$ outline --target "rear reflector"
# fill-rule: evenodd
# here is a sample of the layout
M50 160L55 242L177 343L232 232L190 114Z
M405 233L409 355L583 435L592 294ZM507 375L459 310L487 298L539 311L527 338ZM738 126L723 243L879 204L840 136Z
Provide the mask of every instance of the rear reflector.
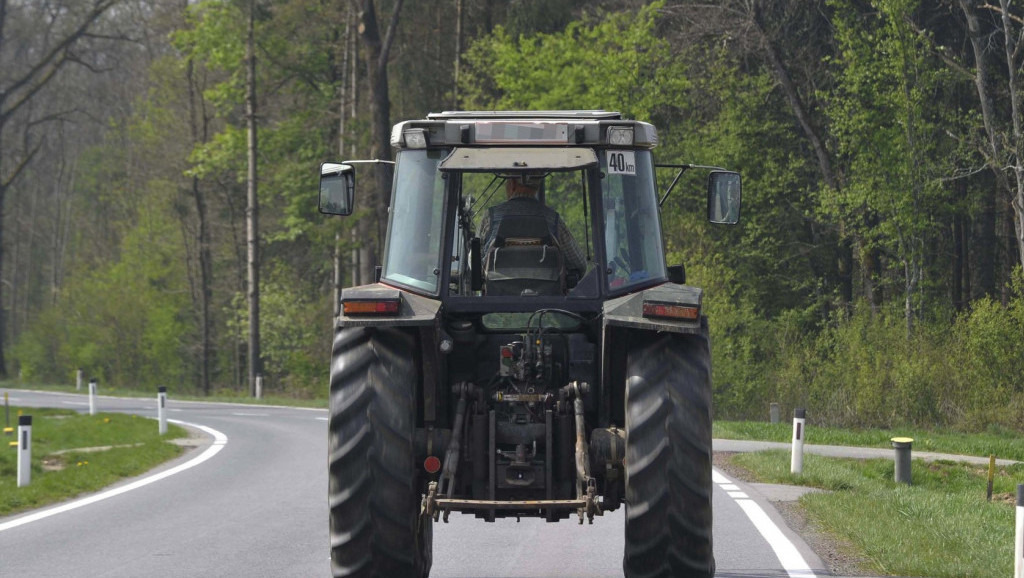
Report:
M343 301L343 311L345 315L361 314L368 315L391 315L399 313L399 300L377 300L373 301Z
M441 463L438 457L432 456L428 456L424 462L424 468L428 473L433 474L437 473L441 468Z
M643 317L651 317L695 321L699 319L700 313L699 307L687 305L680 305L649 302L643 302Z

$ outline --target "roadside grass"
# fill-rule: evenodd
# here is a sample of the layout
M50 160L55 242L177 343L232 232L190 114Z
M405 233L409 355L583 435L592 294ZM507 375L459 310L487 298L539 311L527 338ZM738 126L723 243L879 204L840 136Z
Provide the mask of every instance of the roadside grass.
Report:
M790 475L790 455L786 450L730 455L730 463L745 470L754 481L810 486L830 491L803 495L799 502L812 524L855 548L865 572L896 576L925 576L937 578L986 578L1011 575L1013 571L1015 500L1016 485L1024 482L1024 463L996 469L993 502L986 501L987 467L944 461L929 462L914 460L912 466L912 487L894 483L894 461L882 459L858 460L831 458L805 454L802 475Z
M327 398L301 398L276 395L265 395L259 400L252 398L248 393L236 390L218 390L207 396L175 391L174 386L168 386L168 400L236 403L254 405L275 405L295 407L322 408L326 409L328 405ZM29 383L14 381L0 381L0 388L79 394L88 395L88 382L83 383L81 390L77 390L75 385ZM100 384L97 389L97 396L107 396L154 399L158 396L156 391L148 392L128 388L107 386ZM325 384L324 392L326 397L327 389Z
M188 436L187 430L169 423L167 435L160 437L155 420L132 415L113 413L98 413L92 416L65 409L21 408L24 414L32 416L32 465L31 482L27 487L17 488L17 449L8 445L17 437L17 408L11 406L11 419L14 435L0 437L4 446L0 449L0 517L71 498L82 493L97 491L124 478L138 475L182 453L182 447L168 441ZM88 448L107 448L96 451L83 451Z
M997 458L1024 461L1024 437L1018 432L1000 428L991 428L984 432L968 434L950 431L932 431L915 428L879 429L844 429L824 427L808 424L805 429L805 443L812 444L886 448L891 448L891 437L910 437L914 439L913 450L986 457L994 454ZM763 422L715 421L713 425L713 437L723 439L752 440L790 442L792 435L792 423L771 424Z

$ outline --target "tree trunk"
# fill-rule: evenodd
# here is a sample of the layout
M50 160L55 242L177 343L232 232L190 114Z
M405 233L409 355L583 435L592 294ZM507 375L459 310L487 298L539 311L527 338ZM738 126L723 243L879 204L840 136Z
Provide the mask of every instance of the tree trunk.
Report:
M352 56L350 40L352 36L351 16L352 10L349 4L345 17L345 27L343 39L343 54L340 72L338 76L339 84L339 105L338 110L339 118L338 149L339 159L343 159L345 155L346 141L346 125L348 98L348 72ZM340 233L336 233L334 241L335 245L333 264L334 273L333 278L333 313L336 318L340 313L340 300L341 292L344 282L344 270L342 245Z
M1024 34L1024 22L1020 32L1014 29L1010 8L1011 0L1000 0L1001 15L1007 71L1007 81L1011 107L1012 141L1012 164L1010 169L1014 177L1015 189L1010 189L1015 217L1014 222L1015 237L1019 262L1024 266L1024 112L1021 100L1024 96L1020 72L1024 59L1020 54L1019 34Z
M1014 29L1011 17L1009 0L1000 0L1001 32L1004 39L1004 55L1007 74L1007 90L1010 102L1010 115L1009 124L996 118L997 109L994 103L990 77L986 65L987 50L992 46L990 37L981 27L981 21L972 0L958 0L964 15L975 61L975 83L981 107L988 148L983 151L1000 187L1009 193L1014 213L1014 228L1018 259L1024 265L1024 112L1020 100L1024 96L1019 73L1022 57L1016 43L1018 34ZM1008 124L1012 127L1012 137L1003 134L1001 127ZM1006 152L1003 146L1004 138L1013 145ZM1012 158L1011 167L1005 167L1006 158Z
M973 232L971 245L972 265L972 292L970 296L972 300L987 296L993 296L995 291L996 246L997 242L995 232L997 223L995 205L996 200L999 196L999 187L994 187L986 192L981 201L981 205L972 225Z
M391 160L390 137L390 101L387 72L389 54L402 6L404 0L397 0L394 6L392 16L384 38L380 34L373 0L363 0L360 15L360 32L364 40L368 77L370 108L370 126L371 158L382 160ZM369 245L365 260L361 264L361 276L365 282L373 278L373 269L382 250L387 218L387 207L390 182L388 165L378 164L374 166L374 191L371 197L371 214L375 219L371 226L360 220L360 236L363 242Z
M455 43L454 71L453 80L453 107L457 109L459 106L459 82L463 36L463 0L456 0L456 20Z
M962 210L956 210L953 215L951 224L952 244L951 269L950 271L951 281L950 302L955 312L963 311L964 301L963 285L965 258L964 233L964 218ZM953 183L955 199L958 206L962 206L967 196L967 183L965 179L958 179Z
M3 165L4 156L0 149L0 379L7 379L7 372L4 353L7 335L6 320L9 311L3 308L3 293L5 281L3 276L4 252L4 231L3 224L5 220L5 199L8 186L4 180ZM4 124L4 118L0 115L0 143L2 143ZM4 9L6 4L5 0L0 0L0 10ZM0 110L3 106L3 94L0 92ZM0 39L4 32L0 27ZM14 309L13 303L10 311L13 315Z
M207 214L207 202L198 177L192 176L190 190L196 211L199 270L199 287L194 297L198 302L199 317L200 349L198 364L198 388L205 395L211 394L210 369L212 354L211 325L210 309L212 298L212 286L213 282L211 244ZM193 150L208 141L208 121L205 108L199 105L192 61L187 64L186 73L188 88L188 102L192 143Z
M248 383L251 393L255 396L257 375L261 373L260 332L259 245L257 179L257 122L256 79L255 75L256 63L254 40L255 0L249 1L246 47L246 115L248 140L247 144L248 158L246 221L247 251L247 284L249 315L248 358Z

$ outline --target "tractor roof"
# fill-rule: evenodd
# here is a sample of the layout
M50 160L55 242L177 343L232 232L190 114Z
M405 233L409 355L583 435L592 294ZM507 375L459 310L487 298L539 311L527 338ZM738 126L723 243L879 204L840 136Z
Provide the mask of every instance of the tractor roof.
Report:
M619 112L575 110L571 111L449 111L429 114L426 119L407 121L394 125L391 137L392 146L399 149L445 148L454 147L585 147L650 149L657 145L657 130L649 123L623 119Z

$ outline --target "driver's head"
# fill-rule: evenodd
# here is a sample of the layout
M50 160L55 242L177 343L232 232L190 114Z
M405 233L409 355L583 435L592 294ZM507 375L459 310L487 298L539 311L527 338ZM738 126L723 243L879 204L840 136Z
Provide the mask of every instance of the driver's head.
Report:
M538 187L536 180L529 177L511 177L506 180L506 191L508 199L524 197L531 198L536 198Z

